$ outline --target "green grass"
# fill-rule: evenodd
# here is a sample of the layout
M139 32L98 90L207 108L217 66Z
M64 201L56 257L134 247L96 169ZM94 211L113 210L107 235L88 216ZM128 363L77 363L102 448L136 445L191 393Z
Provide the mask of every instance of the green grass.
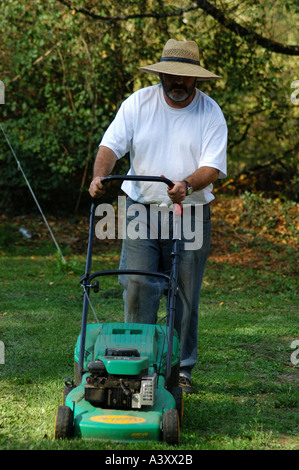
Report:
M291 363L291 341L299 339L296 297L296 278L276 271L237 267L211 259L208 263L202 290L199 318L198 362L193 378L198 393L184 398L184 419L179 450L260 450L269 449L290 450L299 449L299 395L298 390L299 368ZM165 443L141 443L123 444L83 440L55 441L53 435L56 410L61 401L65 377L73 376L73 351L81 323L82 291L78 279L84 271L85 257L73 254L69 255L65 266L42 246L42 251L19 248L17 252L2 253L0 260L1 283L0 324L0 340L5 344L5 364L0 364L0 449L34 449L51 450L64 449L155 450L170 449ZM100 292L93 296L93 304L99 321L123 321L122 293L115 278L102 279ZM95 257L94 268L100 269L118 263L114 253L106 253L105 258ZM90 311L90 321L95 320Z

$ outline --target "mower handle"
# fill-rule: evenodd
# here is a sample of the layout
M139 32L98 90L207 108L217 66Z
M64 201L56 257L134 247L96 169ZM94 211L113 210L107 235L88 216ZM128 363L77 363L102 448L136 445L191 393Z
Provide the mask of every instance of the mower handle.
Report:
M104 177L101 181L102 184L106 184L109 181L114 180L118 180L125 181L123 180L140 181L163 182L168 185L169 188L173 187L174 183L166 177L154 176L131 175L130 175L111 175Z
M81 377L83 373L83 368L85 345L88 308L89 296L89 290L91 286L86 284L86 281L91 279L90 272L93 242L93 232L95 212L96 199L93 199L90 211L90 222L89 237L86 262L85 275L81 277L80 282L86 285L86 291L84 297L81 331L79 358L79 373ZM101 181L103 185L112 180L120 180L143 181L162 182L168 185L169 189L173 187L174 183L170 180L164 177L153 176L121 175L111 175L104 177ZM169 378L170 372L170 366L172 353L172 349L174 313L174 298L176 295L176 289L170 307L170 319L169 317L170 332L169 343L171 346L167 355L167 378ZM182 203L174 203L175 210L175 214L182 214ZM177 259L178 255L177 253L178 239L175 239L173 256ZM175 266L175 271L173 279L177 280L177 260ZM169 278L161 273L160 273L158 273L158 277ZM98 272L93 274L95 278L100 273ZM150 273L150 275L157 275L157 273Z
M138 181L143 181L162 182L168 185L169 189L173 188L174 184L171 180L163 176L153 176L133 175L111 175L104 177L101 181L101 183L105 185L108 182L114 180L118 180L125 181L123 180ZM175 214L182 214L182 204L180 203L176 203L174 204L175 210Z

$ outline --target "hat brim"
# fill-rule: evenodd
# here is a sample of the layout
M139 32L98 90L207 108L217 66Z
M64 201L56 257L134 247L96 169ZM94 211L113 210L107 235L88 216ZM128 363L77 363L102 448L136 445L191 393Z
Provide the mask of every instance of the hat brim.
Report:
M168 61L166 62L161 62L143 67L140 67L139 70L156 75L162 73L174 75L194 77L204 81L204 80L221 79L221 77L216 75L211 72L200 66L186 63L182 63L173 61Z

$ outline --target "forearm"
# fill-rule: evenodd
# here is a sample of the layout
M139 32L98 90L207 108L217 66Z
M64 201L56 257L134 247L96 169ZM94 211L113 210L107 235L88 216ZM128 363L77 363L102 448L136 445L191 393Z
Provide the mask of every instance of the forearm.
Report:
M211 167L205 166L204 166L195 171L194 173L184 179L192 186L192 187L194 191L201 190L205 188L210 184L214 182L218 179L219 175L219 170L216 169Z
M190 175L183 180L185 181L174 181L174 185L172 189L167 192L171 200L176 203L181 202L185 199L186 195L186 181L191 185L194 191L201 190L205 188L210 184L217 180L219 176L219 170L214 168L205 166L200 168Z
M104 191L103 186L101 182L102 178L109 175L113 169L116 162L117 158L114 152L110 149L104 146L100 146L95 160L93 172L93 179L90 185L89 192L92 197L99 197L103 195Z
M116 162L117 158L114 152L110 149L108 147L100 146L95 160L93 172L93 178L98 177L104 177L109 175L113 169Z

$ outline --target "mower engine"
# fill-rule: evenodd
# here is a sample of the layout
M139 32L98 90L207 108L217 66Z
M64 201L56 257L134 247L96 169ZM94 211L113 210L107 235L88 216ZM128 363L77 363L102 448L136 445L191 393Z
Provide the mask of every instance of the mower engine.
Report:
M142 370L138 369L138 374L126 374L118 373L125 369L130 372L130 366L133 366L131 372L136 369L136 365L142 363L142 358L140 358L137 350L124 348L111 348L106 350L105 356L100 359L90 362L88 366L89 375L87 377L85 387L85 400L89 402L95 407L121 409L139 409L143 406L153 406L155 402L155 393L157 385L157 373L148 374L148 368Z

